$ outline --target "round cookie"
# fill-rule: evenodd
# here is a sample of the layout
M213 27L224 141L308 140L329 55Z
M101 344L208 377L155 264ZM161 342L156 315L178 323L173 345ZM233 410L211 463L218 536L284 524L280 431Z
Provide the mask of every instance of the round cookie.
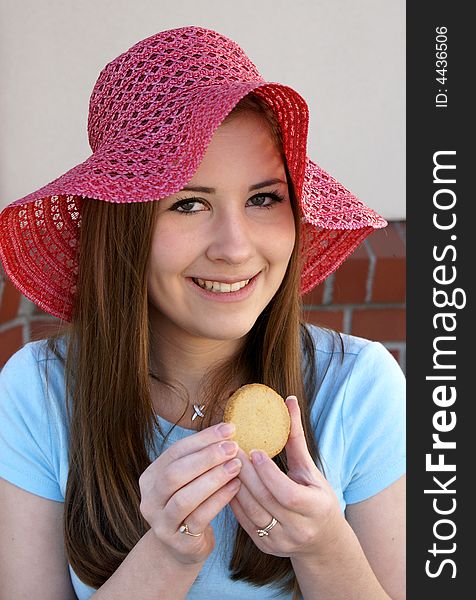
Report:
M284 447L288 439L290 431L290 415L283 398L271 388L262 384L247 384L238 389L227 401L224 411L224 422L234 422L236 429L233 439L247 455L253 448L265 451L271 458L277 455Z

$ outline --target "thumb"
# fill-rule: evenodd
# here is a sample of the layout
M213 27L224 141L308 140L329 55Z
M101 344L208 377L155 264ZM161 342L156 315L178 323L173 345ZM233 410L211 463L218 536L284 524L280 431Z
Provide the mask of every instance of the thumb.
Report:
M317 468L309 452L302 423L300 407L296 396L288 396L285 402L290 414L291 422L290 434L286 446L285 445L288 466L289 470L298 470L305 469L314 472Z

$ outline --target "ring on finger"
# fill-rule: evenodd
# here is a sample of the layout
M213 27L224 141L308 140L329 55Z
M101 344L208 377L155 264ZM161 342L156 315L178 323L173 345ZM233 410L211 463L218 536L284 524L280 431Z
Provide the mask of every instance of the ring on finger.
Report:
M256 529L256 534L257 532L259 537L268 536L270 531L278 522L276 518L272 517L272 520L265 528L261 529Z
M201 536L203 532L201 533L195 534L190 532L188 524L184 523L183 522L181 526L180 526L178 531L187 535L194 537L199 537Z

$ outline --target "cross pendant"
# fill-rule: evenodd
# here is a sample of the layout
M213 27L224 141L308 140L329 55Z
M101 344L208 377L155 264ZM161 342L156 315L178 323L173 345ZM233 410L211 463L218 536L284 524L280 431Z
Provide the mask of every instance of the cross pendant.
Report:
M198 417L196 416L203 417L204 415L204 413L202 412L205 407L205 405L202 405L200 406L196 404L193 405L194 413L191 419L193 421Z

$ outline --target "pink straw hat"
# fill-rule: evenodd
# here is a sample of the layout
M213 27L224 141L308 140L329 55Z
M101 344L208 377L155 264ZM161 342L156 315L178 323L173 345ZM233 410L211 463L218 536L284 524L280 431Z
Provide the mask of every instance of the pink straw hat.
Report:
M302 97L291 88L277 83L268 83L238 45L217 32L198 27L185 27L159 33L139 42L107 65L100 74L92 92L89 106L88 131L92 156L44 187L10 204L0 214L0 256L5 270L13 284L27 297L48 313L71 321L77 276L77 251L83 199L89 198L118 203L160 200L181 190L195 173L217 128L241 99L252 91L271 107L281 128L288 168L302 211L303 263L301 290L305 294L336 269L370 232L386 225L386 221L362 203L338 182L307 157L308 107Z

